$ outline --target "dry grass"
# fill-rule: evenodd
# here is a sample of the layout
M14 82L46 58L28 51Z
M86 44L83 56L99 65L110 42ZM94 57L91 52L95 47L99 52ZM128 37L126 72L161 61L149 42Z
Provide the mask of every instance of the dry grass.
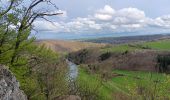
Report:
M72 52L80 50L86 48L87 48L102 47L106 45L107 44L102 44L94 43L86 42L72 41L57 40L43 40L35 42L39 45L45 45L46 47L58 52Z

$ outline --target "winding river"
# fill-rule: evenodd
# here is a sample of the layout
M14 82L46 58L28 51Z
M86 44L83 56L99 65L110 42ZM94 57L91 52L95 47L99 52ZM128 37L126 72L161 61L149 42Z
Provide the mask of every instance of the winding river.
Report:
M74 80L77 78L78 74L78 69L77 65L72 62L68 60L65 61L68 63L69 70L68 75L69 79Z

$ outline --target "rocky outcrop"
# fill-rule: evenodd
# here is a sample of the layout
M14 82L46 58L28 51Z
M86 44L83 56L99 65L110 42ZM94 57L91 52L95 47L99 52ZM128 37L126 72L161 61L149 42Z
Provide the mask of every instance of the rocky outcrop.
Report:
M4 67L6 66L0 65L0 100L27 100L27 98L25 94L24 94L22 90L19 89L19 83L16 79L14 75L7 69Z

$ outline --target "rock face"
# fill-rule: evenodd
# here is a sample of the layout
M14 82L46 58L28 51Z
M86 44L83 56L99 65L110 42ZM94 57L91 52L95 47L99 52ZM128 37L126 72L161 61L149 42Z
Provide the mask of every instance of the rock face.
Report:
M4 67L6 66L0 65L0 100L27 100L27 98L23 91L19 89L19 83L16 79L14 75L7 69Z

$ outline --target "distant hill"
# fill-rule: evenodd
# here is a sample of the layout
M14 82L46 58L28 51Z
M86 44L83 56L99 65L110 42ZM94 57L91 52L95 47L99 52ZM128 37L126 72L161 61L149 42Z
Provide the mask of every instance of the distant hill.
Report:
M101 47L106 45L102 43L103 44L99 43L101 44L97 43L83 42L75 41L71 41L57 40L39 40L35 42L37 43L35 44L41 45L45 45L46 47L58 52L70 52L77 51L81 49L88 48Z
M119 37L107 37L103 38L93 39L83 40L86 42L101 43L116 44L124 44L136 42L142 42L147 41L145 42L150 41L155 41L163 39L169 39L170 38L170 34L159 34L157 35L147 35L137 36L133 36Z

